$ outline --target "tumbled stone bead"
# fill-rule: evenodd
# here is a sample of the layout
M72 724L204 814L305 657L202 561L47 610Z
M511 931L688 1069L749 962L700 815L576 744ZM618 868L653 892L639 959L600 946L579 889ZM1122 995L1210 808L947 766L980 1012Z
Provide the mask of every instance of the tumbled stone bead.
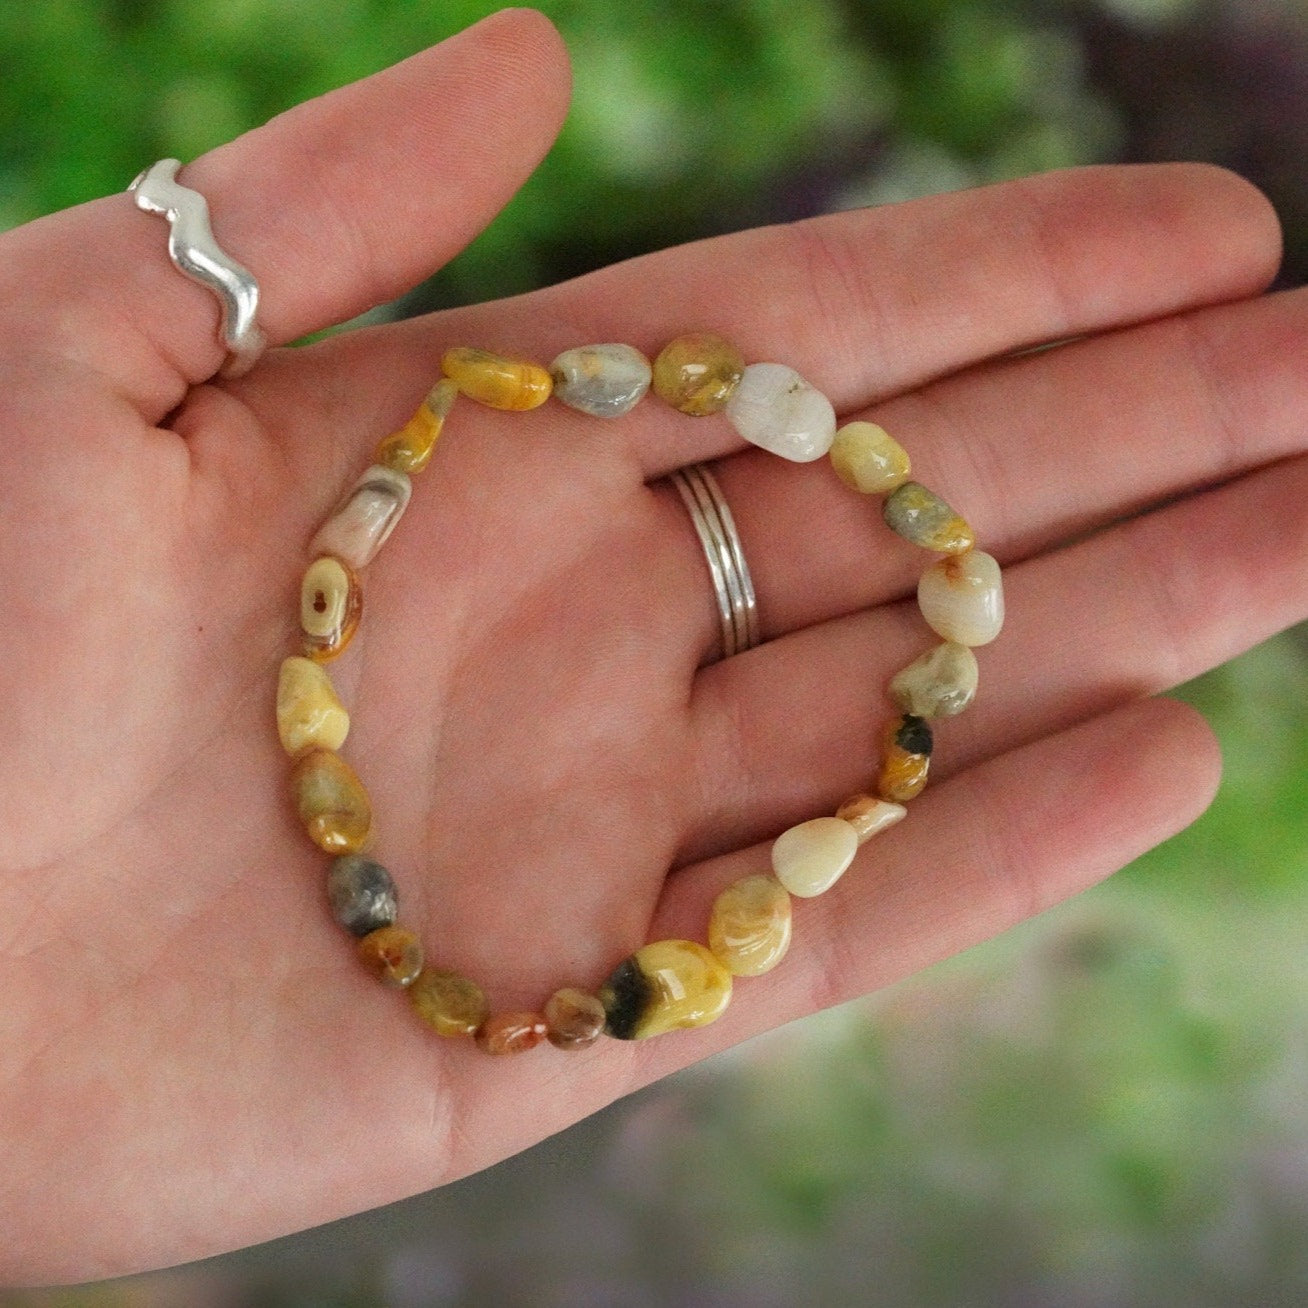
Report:
M740 383L726 406L726 415L738 433L747 441L793 462L811 462L828 453L835 437L836 417L832 403L793 369L781 364L759 363L747 367Z
M541 1014L533 1012L509 1012L491 1015L475 1031L475 1042L482 1051L491 1054L510 1054L524 1052L535 1047L545 1038L547 1031L546 1021Z
M410 987L423 970L423 952L421 943L415 934L400 926L390 925L376 929L358 941L359 956L365 967L384 984L397 989Z
M976 657L967 646L947 640L921 656L896 674L889 683L889 692L895 703L906 713L929 719L952 716L962 712L972 702L978 686L979 672Z
M858 849L858 836L851 823L835 817L820 817L799 824L782 833L773 844L771 855L772 865L778 880L793 895L803 898L816 897L832 887L850 865Z
M915 798L926 785L929 769L929 757L888 749L883 757L877 780L878 793L887 799L902 803Z
M291 787L298 813L311 840L326 852L337 854L353 853L361 850L367 841L371 824L370 801L361 781L350 766L337 753L317 748L306 751L297 758L291 769Z
M410 476L422 471L429 463L447 417L458 394L458 387L451 379L443 378L433 387L415 413L401 429L383 438L375 450L375 463Z
M276 719L280 741L287 753L293 756L305 748L313 746L331 750L338 750L348 735L349 715L339 699L325 669L305 656L291 656L283 661L279 673L276 702Z
M831 464L838 477L850 488L865 494L885 494L905 482L911 474L909 455L884 429L873 423L857 421L841 427L836 433L829 455Z
M410 1000L419 1017L442 1037L473 1036L489 1015L488 1005L482 989L469 979L452 972L425 968L408 990Z
M442 368L447 377L456 383L461 393L491 408L513 411L525 411L538 407L549 398L554 384L549 372L539 364L469 347L457 347L446 351L442 360Z
M927 568L920 579L917 593L919 606L925 620L941 638L971 647L987 644L998 636L1004 622L1004 602L1000 569L996 560L990 555L974 549L962 555L946 557Z
M889 495L883 504L883 517L887 525L904 539L923 548L949 554L959 554L972 548L976 540L971 527L942 499L922 484L914 481L906 481Z
M561 353L550 365L555 398L577 410L598 417L618 417L630 411L648 391L652 377L651 364L640 352L625 344L604 344L579 347Z
M343 652L357 629L362 607L362 591L357 575L342 561L330 556L315 559L307 568L302 581L300 610L305 652L313 660L321 662L333 659Z
M884 734L881 765L877 780L878 794L886 800L902 804L919 794L926 784L933 742L930 727L922 718L907 714L889 723Z
M902 820L909 812L902 804L891 802L866 794L858 794L844 801L837 810L835 816L849 823L854 828L860 846L873 836Z
M705 946L688 940L666 940L649 943L621 962L598 993L606 1013L606 1032L617 1039L644 1039L676 1029L704 1026L720 1016L731 1000L732 974Z
M708 942L711 952L736 976L757 976L772 970L784 957L791 942L792 916L789 892L772 876L752 875L735 882L718 894L712 907L708 928Z
M604 1006L597 997L577 988L565 987L553 993L545 1004L543 1012L547 1027L547 1039L556 1047L567 1051L590 1047L604 1031L606 1018Z
M352 934L362 937L381 928L395 925L398 910L396 889L389 873L384 866L359 854L336 857L329 871L327 882L328 899L335 919Z
M400 519L411 497L412 484L407 474L379 464L373 464L358 480L310 543L309 553L334 556L352 568L361 569L371 562Z
M656 394L673 407L692 416L705 416L722 410L740 383L745 369L744 358L734 345L721 336L706 332L694 332L678 337L665 346L654 361L652 383Z

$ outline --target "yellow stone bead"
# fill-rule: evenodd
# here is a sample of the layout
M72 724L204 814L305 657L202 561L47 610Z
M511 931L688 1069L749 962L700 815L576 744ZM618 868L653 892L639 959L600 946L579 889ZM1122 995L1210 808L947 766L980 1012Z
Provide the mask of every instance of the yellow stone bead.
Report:
M704 946L688 940L664 940L648 944L619 964L598 993L607 1015L606 1031L618 1039L643 1039L676 1029L704 1026L719 1017L730 1002L733 974Z
M458 394L458 385L449 378L444 378L434 386L416 412L402 428L384 438L378 445L375 456L375 463L412 476L423 470L430 460L446 419Z
M446 1037L473 1036L489 1016L489 1008L484 992L471 980L452 972L428 968L423 970L408 990L409 997L419 1017L440 1035Z
M296 759L291 771L291 788L298 813L310 838L322 849L331 854L356 853L363 849L370 833L371 821L370 801L363 784L350 766L337 754L327 749L308 749Z
M851 422L838 430L829 453L831 464L839 479L857 492L868 494L888 493L908 480L911 470L909 455L884 429L872 422Z
M423 952L420 940L414 933L398 925L387 925L379 928L362 937L358 943L359 956L365 967L387 986L398 989L409 987L423 970Z
M738 349L723 337L707 332L685 334L670 342L658 355L653 366L653 388L660 397L675 408L692 416L704 416L721 411L738 387L744 373L745 361Z
M711 952L736 976L757 976L772 970L785 956L791 941L792 919L790 895L774 877L753 874L736 882L718 894L711 911L708 929L708 942Z
M314 559L306 570L302 581L300 610L305 653L316 662L330 661L343 652L357 629L362 607L362 590L356 573L340 560L330 555Z
M553 381L548 370L539 364L524 360L514 359L471 347L456 347L445 352L442 361L442 368L447 377L456 383L459 392L489 407L502 410L523 411L538 407L548 399L553 389Z
M276 705L276 717L279 737L286 752L293 756L310 746L334 751L341 747L349 731L349 715L339 699L326 670L317 663L305 657L291 656L283 661L279 674Z

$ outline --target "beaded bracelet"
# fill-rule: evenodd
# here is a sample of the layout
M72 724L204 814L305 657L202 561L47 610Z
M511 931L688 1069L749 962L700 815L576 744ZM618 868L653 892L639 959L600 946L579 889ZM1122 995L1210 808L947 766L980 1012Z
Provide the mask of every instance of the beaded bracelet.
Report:
M944 501L910 477L909 459L898 443L877 425L857 421L838 429L831 402L790 368L768 362L747 366L734 345L712 333L693 333L672 341L652 363L626 344L589 346L565 351L549 367L461 346L445 352L440 379L405 426L381 441L371 465L312 539L301 591L302 652L281 663L276 710L279 737L292 760L291 788L298 814L314 844L335 857L327 877L327 896L336 920L356 937L362 962L387 985L405 990L416 1013L441 1036L470 1036L488 1053L528 1050L544 1039L561 1049L587 1048L603 1034L627 1040L708 1024L726 1010L735 977L762 975L782 961L791 940L791 897L817 897L837 882L863 842L906 816L905 804L925 787L933 742L930 720L960 713L975 695L979 671L972 648L994 640L1003 623L1002 585L995 558L975 549L972 529ZM654 393L684 413L701 416L723 411L745 440L799 463L828 456L839 479L863 494L884 494L883 519L902 538L943 555L924 570L917 591L921 614L943 641L896 674L888 687L900 713L885 728L879 771L870 791L850 797L833 815L802 822L783 833L772 846L773 875L750 875L723 889L712 906L705 945L686 940L656 940L622 961L596 993L572 986L554 992L538 1012L491 1012L481 988L465 976L427 964L418 936L397 923L397 894L388 870L363 854L370 841L371 807L361 780L339 753L350 722L323 665L343 652L357 628L363 603L358 572L372 560L409 503L412 477L426 466L458 394L496 409L527 411L554 396L575 409L597 417L620 417L641 400L652 385Z

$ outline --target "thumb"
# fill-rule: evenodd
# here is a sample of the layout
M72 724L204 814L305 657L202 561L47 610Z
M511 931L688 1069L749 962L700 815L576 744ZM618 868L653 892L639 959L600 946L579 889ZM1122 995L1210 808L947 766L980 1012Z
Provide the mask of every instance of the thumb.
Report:
M389 69L303 104L183 167L178 180L206 196L217 242L260 282L259 323L273 345L356 315L405 291L457 253L511 197L549 148L566 112L570 83L566 52L550 21L533 10L506 10ZM170 266L162 219L140 211L125 192L45 218L0 238L3 281L22 286L23 295L1 297L26 312L56 307L61 337L155 422L175 406L190 385L215 375L223 360L217 298ZM21 327L17 338L31 337L31 321Z

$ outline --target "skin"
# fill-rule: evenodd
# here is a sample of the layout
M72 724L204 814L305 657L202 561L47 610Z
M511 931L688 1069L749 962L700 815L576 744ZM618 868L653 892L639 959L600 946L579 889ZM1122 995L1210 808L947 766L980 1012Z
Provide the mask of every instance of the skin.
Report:
M246 379L217 383L216 304L167 264L162 223L113 196L0 236L0 555L6 562L0 661L0 1282L66 1283L166 1265L266 1239L414 1193L490 1165L642 1085L769 1027L870 990L982 939L1093 883L1196 818L1214 794L1220 763L1209 729L1186 705L1151 697L1308 615L1306 298L1263 294L1279 262L1278 224L1262 196L1228 173L1183 166L1083 170L727 237L664 252L526 297L271 352ZM719 1024L646 1042L494 1059L428 1032L359 968L322 902L323 855L308 845L289 805L271 708L278 664L293 649L304 544L385 435L413 412L449 344L476 344L542 358L587 341L627 341L648 353L693 327L723 331L752 359L786 361L832 397L841 418L881 421L1005 566L1010 621L981 653L982 689L972 709L940 727L932 785L826 896L797 905L794 948L776 973L743 983ZM332 673L355 721L344 751L371 788L381 857L433 959L479 980L499 1010L536 1007L559 984L595 985L646 939L702 935L715 891L768 865L769 839L867 785L889 704L876 688L930 644L911 597L923 559L821 463L797 467L743 448L722 419L689 419L652 400L612 424L552 404L524 416L458 405L402 524L366 576L361 634ZM540 15L509 11L378 76L296 109L182 171L209 199L220 241L261 277L264 327L277 345L392 297L449 258L496 212L549 146L569 95L565 51ZM714 459L752 564L768 644L712 664L717 621L699 543L664 472Z

